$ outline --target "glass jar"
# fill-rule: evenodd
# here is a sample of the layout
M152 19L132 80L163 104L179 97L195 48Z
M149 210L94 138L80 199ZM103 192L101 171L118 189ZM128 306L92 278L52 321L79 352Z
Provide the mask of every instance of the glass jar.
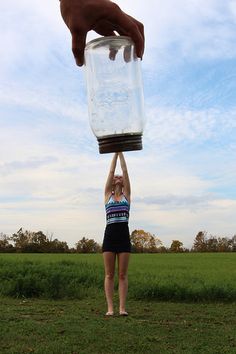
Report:
M108 37L101 37L91 41L86 45L85 52L85 62L90 126L98 141L100 153L106 153L123 151L138 150L142 150L142 135L145 121L144 110L144 103L142 81L141 75L140 60L136 55L134 43L129 37L123 36L112 36Z

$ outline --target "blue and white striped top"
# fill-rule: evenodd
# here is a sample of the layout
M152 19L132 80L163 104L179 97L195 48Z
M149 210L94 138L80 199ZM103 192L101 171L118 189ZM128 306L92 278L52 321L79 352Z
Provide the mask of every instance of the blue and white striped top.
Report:
M124 195L122 195L122 197L120 201L118 201L114 200L113 195L111 195L108 201L105 205L106 215L106 220L107 224L117 223L124 222L128 222L129 218L129 215L130 205L128 201Z

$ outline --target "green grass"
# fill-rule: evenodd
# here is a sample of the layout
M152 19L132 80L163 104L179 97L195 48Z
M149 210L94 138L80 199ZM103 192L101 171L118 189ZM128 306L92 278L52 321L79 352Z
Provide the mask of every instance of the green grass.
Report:
M7 354L107 354L123 353L188 354L236 354L236 348L236 294L236 254L132 254L129 270L129 292L127 304L128 318L122 318L117 315L107 318L104 315L106 307L103 291L103 264L101 255L62 254L0 254L0 354ZM116 291L114 299L116 314L118 306L118 296Z
M104 297L95 293L88 298L81 300L59 300L55 301L34 299L20 299L2 298L0 302L1 319L0 324L0 354L23 354L27 353L42 354L107 354L122 353L189 354L230 354L236 353L236 337L235 333L236 323L235 311L236 307L234 303L226 304L214 303L208 304L159 302L130 300L128 304L129 317L121 318L117 315L112 318L104 317L105 307ZM114 303L118 303L117 297Z
M175 301L190 302L208 302L217 301L232 302L236 301L236 253L197 253L193 254L132 254L129 270L129 298L137 300ZM81 254L0 254L0 296L53 299L82 299L96 292L103 293L103 279L104 275L102 255L98 254L85 255Z

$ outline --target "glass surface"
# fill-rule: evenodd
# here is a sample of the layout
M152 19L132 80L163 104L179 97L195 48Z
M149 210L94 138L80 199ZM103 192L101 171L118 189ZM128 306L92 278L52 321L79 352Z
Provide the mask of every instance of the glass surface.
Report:
M140 64L140 59L136 56L134 44L129 37L119 36L113 36L111 37L105 37L94 40L88 43L85 50L85 62L87 86L89 115L90 123L92 130L97 137L100 137L127 134L142 134L144 126L144 105L142 83Z

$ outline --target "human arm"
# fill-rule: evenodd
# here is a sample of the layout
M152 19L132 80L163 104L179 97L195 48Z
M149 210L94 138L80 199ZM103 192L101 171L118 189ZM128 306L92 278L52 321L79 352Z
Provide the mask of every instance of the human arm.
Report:
M120 162L120 164L123 176L123 189L125 197L127 198L130 203L131 188L130 183L127 166L124 156L122 152L119 152L118 154Z
M131 37L135 44L137 56L142 58L144 50L144 31L143 24L138 21L121 10L119 6L110 0L61 0L60 4L61 14L63 19L70 31L72 36L72 49L77 65L82 66L84 63L84 48L85 48L87 32L93 30L103 36L110 36L115 35L114 31L118 32L121 35L125 35Z
M112 185L115 171L117 162L118 154L119 153L115 153L114 155L111 163L109 172L105 186L105 202L107 201L110 196L112 192Z

